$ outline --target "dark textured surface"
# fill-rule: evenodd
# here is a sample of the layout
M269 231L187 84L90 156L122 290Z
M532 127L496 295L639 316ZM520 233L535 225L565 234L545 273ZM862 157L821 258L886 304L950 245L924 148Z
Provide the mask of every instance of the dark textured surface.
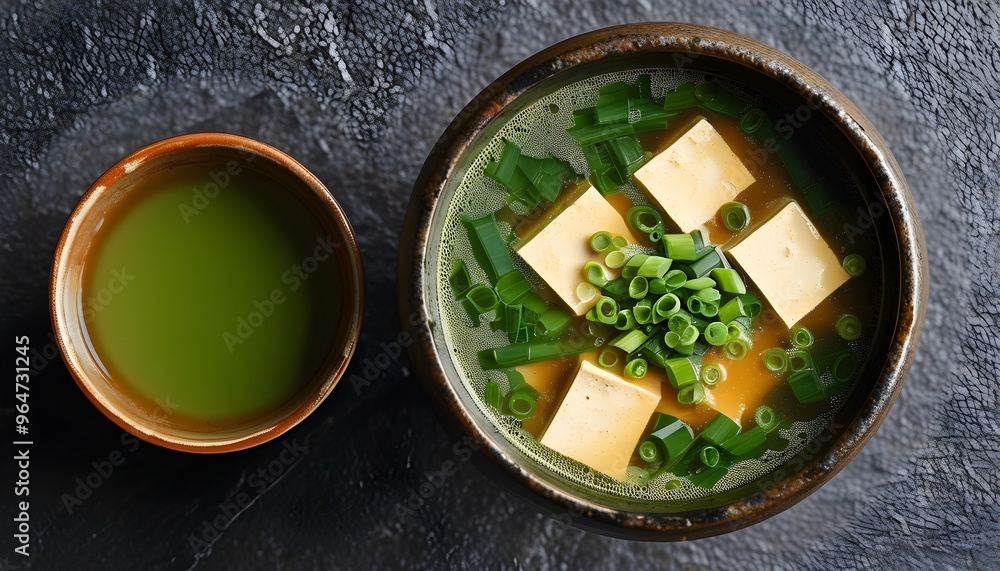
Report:
M734 568L996 568L1000 541L1000 426L996 386L1000 363L998 282L1000 150L1000 10L986 3L942 4L790 2L579 3L535 2L473 8L461 3L389 3L351 6L261 2L223 8L192 3L5 3L0 9L0 333L30 335L39 372L31 380L32 477L31 484L32 558L12 555L13 463L5 463L0 561L34 569L466 567L547 568L705 567L731 563ZM366 262L369 302L361 345L351 371L360 374L396 334L394 259L400 227L413 180L433 142L460 108L491 80L528 55L567 36L606 25L641 20L685 20L728 28L775 46L817 70L859 104L887 139L911 185L925 225L930 259L931 299L920 352L901 396L875 438L845 470L812 496L781 515L740 532L686 544L642 544L589 535L539 515L493 485L466 460L465 447L444 435L401 355L378 380L358 394L346 383L308 420L282 440L245 452L215 457L192 456L121 441L121 432L88 404L51 350L45 292L51 253L63 221L91 181L129 151L172 134L221 129L261 139L297 157L329 186L354 222ZM70 513L62 499L117 449L125 459ZM412 490L429 481L442 485L415 512L402 508ZM8 388L2 406L4 434L11 434L14 412ZM306 447L288 465L279 461L284 444ZM279 476L269 485L259 472L270 465ZM250 502L243 511L219 506Z

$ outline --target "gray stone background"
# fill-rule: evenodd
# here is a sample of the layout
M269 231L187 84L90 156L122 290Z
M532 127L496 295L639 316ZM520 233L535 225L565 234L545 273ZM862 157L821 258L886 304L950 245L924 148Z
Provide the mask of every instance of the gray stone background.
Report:
M537 1L484 4L429 0L358 3L256 2L58 1L0 3L0 324L5 345L13 334L31 336L36 370L31 382L32 471L31 488L32 557L12 555L13 463L3 473L0 565L30 569L527 568L997 569L1000 552L998 376L1000 289L997 162L1000 151L1000 9L989 2L697 1ZM397 333L394 271L399 232L412 183L433 143L468 100L500 74L541 48L578 33L616 23L677 19L728 28L775 46L815 69L859 104L888 141L909 180L927 231L932 297L919 355L900 397L882 428L854 462L810 498L764 523L725 536L683 544L636 543L591 535L543 517L496 486L454 450L402 357L360 395L345 383L313 416L283 439L249 451L214 457L193 456L133 443L89 405L51 349L45 290L52 250L71 208L94 179L128 152L158 139L187 132L222 130L255 137L291 153L322 179L346 209L359 235L367 270L366 324L351 373L359 373ZM415 513L402 513L394 507L451 460L459 467ZM3 389L4 435L13 433L14 411L9 389ZM91 474L116 451L125 461L97 480ZM88 497L68 510L64 494ZM240 512L224 507L242 498L251 504ZM280 476L268 483L259 472L270 467ZM76 491L88 477L100 485Z

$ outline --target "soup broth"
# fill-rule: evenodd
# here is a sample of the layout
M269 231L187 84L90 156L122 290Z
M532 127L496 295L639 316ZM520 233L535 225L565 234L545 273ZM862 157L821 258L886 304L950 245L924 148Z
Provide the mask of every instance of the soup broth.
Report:
M559 88L506 118L479 147L453 182L455 194L444 221L437 268L438 294L446 341L466 386L485 415L519 451L559 477L597 493L627 499L659 502L670 510L752 482L789 460L827 429L866 360L881 301L881 277L876 238L847 220L866 208L856 184L837 157L809 125L791 111L742 84L697 72L671 69L640 69L600 75ZM749 322L749 345L743 358L730 358L725 345L704 347L692 358L699 378L706 365L719 364L725 372L724 381L703 384L704 396L700 402L684 404L666 369L650 363L644 374L632 379L624 370L628 357L648 357L641 351L611 351L621 358L610 367L600 366L601 356L622 330L594 334L595 319L574 315L562 338L571 349L552 358L505 368L484 362L482 354L535 339L514 338L505 329L504 304L483 312L475 309L455 286L456 268L467 267L469 285L482 284L501 291L477 247L469 222L492 213L514 269L528 278L536 314L554 307L566 308L565 299L517 252L553 222L594 180L592 167L579 142L566 132L574 125L574 113L597 106L601 90L620 82L640 85L648 75L652 99L660 106L665 96L689 84L712 84L739 102L738 112L720 112L704 105L690 106L668 117L666 127L636 134L647 165L705 118L753 177L753 182L732 199L745 205L751 219L746 229L731 231L718 215L698 226L705 242L722 248L726 262L742 275L748 294L758 297L762 311ZM778 217L791 203L798 204L837 259L863 260L868 266L834 290L795 322L786 324L768 300L774 295L749 278L731 249ZM560 408L565 406L582 360L658 397L653 416L641 421L644 427L629 460L628 473L617 478L540 443ZM531 207L514 200L490 172L511 143L528 157L560 159L569 167L557 199ZM793 145L831 192L836 204L819 212L795 179L797 166L741 127L741 120L753 109L763 110L780 132L782 145ZM759 431L763 444L750 456L733 455L725 445L714 446L723 454L718 469L688 457L706 443L698 439L720 413L740 425L740 434L769 423L758 415L770 412L777 419L771 428ZM641 444L656 430L660 413L682 421L696 438L672 464L647 461L640 453ZM765 356L776 348L784 355L815 359L807 366L821 381L823 398L806 397L788 384L793 372L775 372L766 365ZM663 219L666 235L683 233L632 177L603 198L624 218L634 205L653 205ZM538 394L531 414L521 414L503 399L514 393L522 378ZM660 244L641 234L622 251L670 258ZM790 336L803 327L813 335L808 347L797 348ZM845 314L859 319L860 330L843 334ZM847 359L836 380L831 364L838 356ZM581 426L599 419L578 418ZM737 295L724 293L720 304ZM662 336L666 327L649 328ZM581 266L578 281L587 282Z

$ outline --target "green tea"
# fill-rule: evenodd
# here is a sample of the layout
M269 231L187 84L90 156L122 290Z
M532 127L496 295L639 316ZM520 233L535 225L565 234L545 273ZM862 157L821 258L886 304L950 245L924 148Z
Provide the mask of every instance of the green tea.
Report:
M267 176L246 167L231 176L221 164L189 164L166 169L147 178L108 214L94 241L84 274L81 309L93 352L117 389L146 411L174 425L200 430L231 427L259 419L280 409L310 385L334 340L340 314L341 286L336 243L296 195Z

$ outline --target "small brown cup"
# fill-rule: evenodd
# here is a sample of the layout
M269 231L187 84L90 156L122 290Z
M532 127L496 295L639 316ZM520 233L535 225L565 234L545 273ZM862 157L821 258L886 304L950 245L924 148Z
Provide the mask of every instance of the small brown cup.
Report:
M69 217L56 247L50 281L50 309L56 340L70 373L92 403L120 427L146 441L175 450L202 453L219 453L245 449L273 439L292 428L318 407L341 378L357 345L364 308L364 281L361 257L353 229L341 207L321 182L303 166L281 151L260 142L240 136L218 133L201 133L179 136L154 143L129 155L102 175L82 198ZM232 161L268 176L298 196L339 247L335 248L343 282L343 298L340 328L316 377L289 402L266 416L227 429L199 432L170 421L169 415L159 415L144 409L119 392L99 365L88 343L79 304L83 271L95 235L110 208L135 189L144 178L171 166L203 162L221 165Z

